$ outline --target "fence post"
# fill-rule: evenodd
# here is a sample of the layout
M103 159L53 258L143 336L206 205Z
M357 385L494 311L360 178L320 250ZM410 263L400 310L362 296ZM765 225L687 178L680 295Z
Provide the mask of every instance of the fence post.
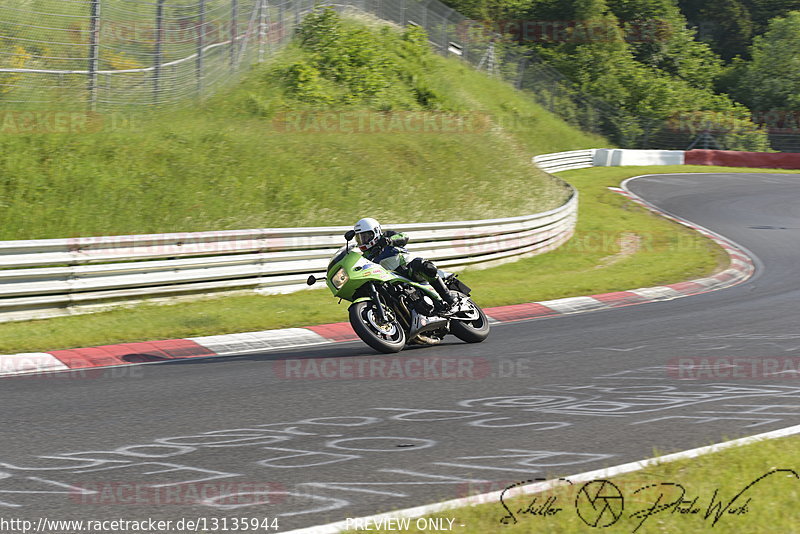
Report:
M153 103L158 104L159 93L160 89L161 65L163 61L163 44L165 40L164 17L164 6L165 0L158 0L156 6L156 41L154 65L153 98Z
M527 54L523 54L520 59L518 63L518 74L517 79L515 83L516 90L522 90L523 86L523 81L528 64L529 58Z
M196 79L197 87L197 94L198 98L202 96L203 88L203 72L204 52L206 28L205 27L205 6L206 0L199 0L199 29L197 43Z
M238 0L231 0L231 15L230 38L230 64L231 70L235 70L237 45L236 43L238 35Z
M266 39L267 34L266 29L266 18L267 0L259 0L259 39L258 62L262 64L264 60Z
M90 8L90 25L89 32L90 44L89 48L88 79L88 101L90 110L95 112L97 101L97 89L98 85L97 78L97 74L99 59L99 36L100 0L92 0Z
M405 27L407 24L407 0L401 0L401 25Z

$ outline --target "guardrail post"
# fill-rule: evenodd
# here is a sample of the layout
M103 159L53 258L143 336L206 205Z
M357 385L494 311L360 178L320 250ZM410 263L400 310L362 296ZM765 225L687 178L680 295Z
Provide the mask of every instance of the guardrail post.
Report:
M164 15L164 6L165 0L158 0L156 6L156 35L155 52L153 82L153 103L158 105L160 88L161 66L163 59L163 44L165 40Z
M203 77L205 36L206 32L205 23L205 6L206 0L199 0L199 13L197 45L196 77L197 89L197 94L198 98L202 96L203 88Z
M97 98L97 89L98 85L97 78L97 73L99 61L99 46L100 0L92 0L90 8L89 48L88 79L88 103L91 111L96 110Z

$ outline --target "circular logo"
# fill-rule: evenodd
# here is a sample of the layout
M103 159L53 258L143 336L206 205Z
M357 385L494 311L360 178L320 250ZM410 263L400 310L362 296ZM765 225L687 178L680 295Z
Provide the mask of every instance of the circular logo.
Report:
M586 525L597 528L603 528L615 524L621 517L624 507L624 498L618 487L610 481L604 480L594 480L583 485L577 494L575 503L577 514Z

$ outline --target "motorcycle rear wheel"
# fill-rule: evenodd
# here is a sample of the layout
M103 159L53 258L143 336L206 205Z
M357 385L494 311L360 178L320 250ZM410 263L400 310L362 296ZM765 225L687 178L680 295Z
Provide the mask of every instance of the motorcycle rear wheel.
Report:
M373 301L363 301L351 305L349 309L349 319L352 326L359 338L372 348L380 352L389 354L398 352L406 346L406 336L405 332L396 319L392 320L393 316L392 311L384 307L385 312L390 320L387 324L381 326L376 307Z
M473 310L477 312L479 317L471 321L460 321L455 318L451 319L450 328L451 333L461 340L468 343L478 343L483 341L489 336L490 326L488 319L482 309L469 298L467 300Z

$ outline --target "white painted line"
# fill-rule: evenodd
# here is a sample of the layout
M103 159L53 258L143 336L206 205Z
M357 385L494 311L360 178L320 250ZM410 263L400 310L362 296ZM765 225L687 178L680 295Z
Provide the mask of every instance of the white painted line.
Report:
M780 438L800 433L800 425L786 428L712 445L679 452L663 456L577 474L572 476L564 477L574 484L599 479L605 479L640 470L652 466L684 459L689 459L762 440ZM363 523L369 521L374 523L381 520L396 518L413 518L461 507L495 502L498 503L502 494L504 500L518 496L540 493L564 484L563 479L556 479L517 487L505 493L498 491L395 511L357 519ZM348 527L346 520L332 523L290 531L284 534L336 534Z
M68 366L49 353L21 353L10 355L0 355L0 376L5 376L12 375L65 370L69 369Z

